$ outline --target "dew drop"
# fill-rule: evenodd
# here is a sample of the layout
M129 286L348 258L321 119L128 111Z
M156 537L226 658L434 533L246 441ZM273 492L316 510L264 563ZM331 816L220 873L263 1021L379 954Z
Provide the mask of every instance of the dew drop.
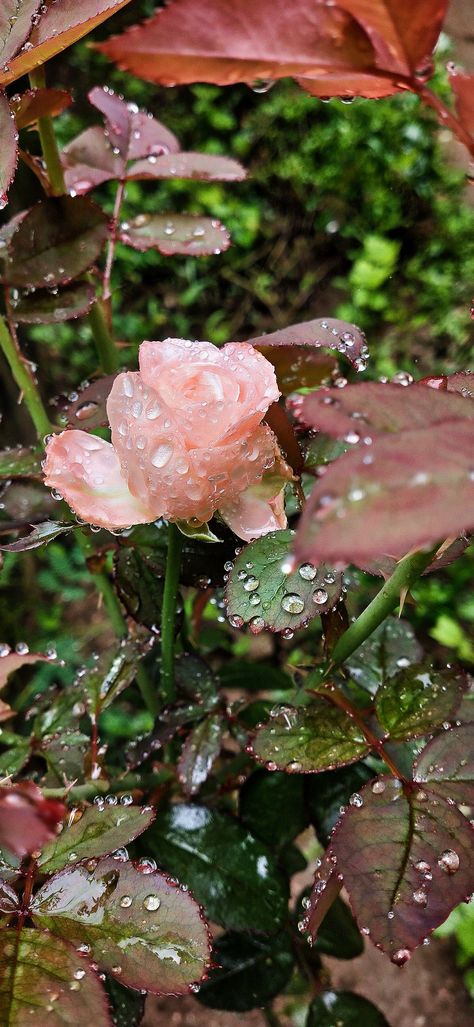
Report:
M402 967L408 962L411 957L411 952L407 949L399 949L394 952L391 958L393 963L398 966Z
M438 861L438 864L441 870L448 874L453 875L458 871L460 864L460 859L458 854L454 850L448 849L443 851Z
M423 888L418 888L413 893L413 900L415 904L424 907L427 905L427 895Z
M163 443L158 446L151 457L152 464L157 468L162 468L168 463L171 458L173 451L173 447L168 443Z
M259 579L253 575L249 575L245 581L243 587L246 592L250 592L254 591L259 588L260 583Z
M356 808L359 808L363 806L363 798L359 793L355 792L350 797L349 801L350 805Z
M143 901L143 905L146 910L151 911L155 911L159 909L161 904L161 900L157 895L153 894L148 894Z
M317 589L313 594L313 602L318 605L324 605L328 600L328 594L326 590L322 589Z
M304 600L296 593L287 593L282 597L281 604L282 608L287 612L295 615L301 613L304 609Z
M265 620L261 617L257 616L252 618L249 622L249 627L252 633L256 635L260 633L264 630L265 626Z
M132 904L132 899L129 895L124 895L120 900L120 906L123 908L129 908Z
M299 574L302 579L306 581L312 581L316 577L317 571L316 567L310 563L304 563L299 569Z

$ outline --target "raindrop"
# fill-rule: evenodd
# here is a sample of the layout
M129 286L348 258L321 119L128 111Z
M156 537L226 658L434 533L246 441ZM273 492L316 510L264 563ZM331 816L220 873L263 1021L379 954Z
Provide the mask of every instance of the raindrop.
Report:
M231 627L239 629L243 627L244 621L242 617L237 615L230 615L229 618L229 623Z
M328 600L328 595L327 591L321 588L316 590L313 594L313 602L318 605L324 605Z
M129 895L124 895L120 900L120 906L123 908L129 908L132 904L132 899Z
M252 618L249 622L249 628L253 634L258 634L265 629L265 620L261 617L257 616Z
M259 579L251 574L245 581L243 587L245 591L250 592L254 591L259 588L260 583Z
M149 874L154 872L157 868L157 863L153 858L149 858L143 857L135 864L136 868L140 873L145 874Z
M15 650L18 655L26 655L29 653L29 649L28 645L24 642L18 642L15 647Z
M415 904L424 907L427 905L427 895L424 889L420 888L413 892L413 900Z
M282 608L287 612L295 615L301 613L304 609L304 600L296 593L287 593L282 597L281 604Z
M458 871L460 864L460 859L458 854L454 850L448 849L443 851L438 861L438 864L441 870L450 875L454 874Z
M255 592L250 595L249 600L249 605L253 606L257 606L261 603L261 599L260 595L256 592Z
M411 952L407 949L399 949L393 953L392 957L392 962L396 965L402 967L408 962L411 957Z
M355 792L350 797L349 801L350 805L356 808L359 808L363 806L363 798L359 793Z
M154 911L158 910L161 904L161 900L157 895L153 894L148 894L143 901L143 907L149 911Z
M299 574L302 579L308 581L312 581L316 577L317 571L316 567L310 563L304 563L299 569Z
M275 83L274 80L270 79L257 78L251 83L250 87L252 91L258 94L264 94L268 92L272 87Z
M383 781L379 780L380 781L375 781L372 785L371 789L374 794L382 794L385 790L385 784Z
M75 971L73 977L74 975L75 980L79 980L83 979L86 973L87 972L83 969L79 969Z

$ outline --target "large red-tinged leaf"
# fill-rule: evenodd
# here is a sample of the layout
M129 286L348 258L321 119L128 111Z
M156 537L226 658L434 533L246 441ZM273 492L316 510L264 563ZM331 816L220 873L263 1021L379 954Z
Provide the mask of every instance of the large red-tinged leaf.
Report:
M89 101L104 115L108 137L113 147L118 150L123 161L135 160L152 155L159 156L179 151L179 143L175 135L161 123L146 112L139 110L136 104L127 102L108 87L94 87L88 94Z
M224 7L218 0L175 0L165 11L158 11L151 20L101 44L100 50L121 66L144 78L167 86L204 80L225 86L239 81L272 80L292 75L315 95L326 96L346 94L374 97L386 95L406 85L417 70L427 76L433 47L436 43L448 0L418 0L415 11L408 0L344 0L330 5L304 0L296 0L290 6L281 0L228 0Z
M33 447L17 447L0 451L0 479L9 479L15 477L24 477L41 478L42 473L41 464L43 452L40 448Z
M428 788L415 786L403 789L400 782L390 778L379 778L352 797L350 806L337 825L328 851L343 878L359 926L369 933L374 944L388 954L396 965L405 965L414 950L433 929L445 920L452 908L469 897L473 888L474 863L473 828L456 807Z
M174 178L195 179L207 181L242 181L246 176L246 171L238 161L224 156L195 152L168 153L157 157L152 156L138 161L131 165L127 172L127 180L134 179L163 179Z
M52 290L36 290L32 293L22 293L12 305L14 322L18 323L35 324L58 323L77 318L87 313L95 300L95 291L92 285L86 282L77 282L65 287L60 290L56 288Z
M0 69L4 71L8 70L8 64L18 51L27 38L32 28L32 20L36 15L41 4L41 0L2 0L0 11Z
M269 334L246 340L272 361L272 347L282 347L288 350L288 358L294 360L304 355L305 350L300 351L299 347L310 347L336 350L346 356L357 369L363 369L368 352L365 336L357 326L334 318L312 320L296 324Z
M384 433L398 433L404 430L423 428L454 420L474 419L474 402L468 402L459 395L445 391L439 391L371 382L349 385L342 389L323 389L306 397L297 412L302 423L340 439L355 433L361 438Z
M449 391L458 392L466 398L474 399L474 372L466 371L459 371L447 376L447 390Z
M467 535L463 535L453 540L447 539L440 545L431 562L423 572L423 576L431 573L435 573L449 565L460 557L464 552L470 543L470 537ZM382 576L387 580L396 568L397 561L393 558L385 556L379 559L370 561L360 561L357 565L363 570L370 574Z
M466 675L451 670L441 671L423 665L409 668L384 681L376 696L375 708L378 719L392 740L401 740L428 734L443 722L449 722L460 704L467 684Z
M154 820L155 814L152 807L140 807L132 805L125 805L117 800L116 805L92 806L84 810L79 818L74 820L72 824L64 828L60 835L44 847L38 861L43 873L50 873L62 869L67 865L84 859L109 855L117 849L121 848L146 830Z
M305 905L306 913L299 925L300 931L308 931L310 941L314 943L317 939L319 928L329 910L337 898L342 887L342 882L338 877L337 868L330 855L326 854L322 859L318 858L313 886L309 898Z
M112 146L101 127L97 125L89 128L82 132L63 149L61 156L66 186L71 195L82 195L106 181L113 179L120 179L123 173L123 162L118 154L114 154Z
M455 104L458 117L468 134L474 136L474 75L455 70L450 76L449 80L455 96Z
M71 105L73 101L70 93L65 90L59 89L40 88L26 90L23 94L10 98L10 104L18 129L21 129L34 124L41 117L49 116L54 118Z
M317 482L306 505L297 535L295 549L299 559L345 563L365 561L386 554L399 558L413 548L434 543L438 540L455 536L474 527L474 421L450 421L439 427L402 432L400 436L375 438L372 444L344 454L327 468L323 478Z
M139 989L144 988L156 994L179 994L188 991L190 985L201 978L207 966L210 949L207 928L197 904L189 892L159 873L142 874L129 863L103 858L91 870L80 864L62 871L45 884L35 896L31 905L31 913L38 924L49 928L66 940L90 945L92 958L105 970L118 978L122 984Z
M74 427L79 427L84 430L89 430L108 425L106 402L116 375L112 374L95 380L87 384L76 394L77 398L65 401L61 399L57 402L62 411L61 415L62 422Z
M50 287L68 283L72 279L77 277L90 267L100 255L109 233L109 223L105 214L85 197L64 197L52 197L40 202L30 210L14 233L9 244L4 273L5 280L11 285L34 287Z
M251 743L250 750L256 759L270 770L284 770L291 773L315 773L336 768L356 761L369 753L369 747L362 731L346 713L321 696L317 696L308 707L296 708L285 706L276 709L270 721L258 729Z
M15 173L18 157L17 133L15 121L9 106L8 100L5 94L0 93L0 136L1 140L0 157L0 210L6 206L8 190Z
M16 46L10 49L6 62L4 56L3 68L0 72L0 83L6 84L26 74L38 65L43 64L56 54L62 51L91 31L130 2L130 0L79 0L47 0L46 4L25 0L19 5L17 0L13 4L13 14L17 13L18 5L22 11L20 27L14 29ZM25 21L32 16L36 10L45 7L45 11L41 10L41 17L33 26L30 33ZM7 5L11 5L13 0L7 0Z
M29 1027L33 1023L50 1027L75 1027L82 1022L92 1023L97 1027L111 1027L106 995L98 976L85 959L75 948L46 931L23 929L17 939L15 928L0 931L0 996L4 1023L11 1027Z
M156 249L165 256L177 254L195 256L218 254L226 250L230 244L230 237L226 228L217 220L197 215L170 214L166 215L142 214L128 222L122 223L118 237L124 243L140 251Z
M426 783L433 790L461 804L474 805L474 722L457 726L446 732L441 733L429 742L415 763L414 779L422 785Z
M19 643L19 651L12 651L7 644L0 643L0 689L4 687L10 674L13 673L21 667L26 665L35 663L39 661L55 662L54 658L42 653L32 653L28 652L28 647L23 643Z
M65 815L66 809L62 803L44 798L39 788L29 781L10 786L0 787L0 846L21 857L38 849L56 835L58 825Z
M328 566L308 564L292 565L292 550L294 542L294 534L290 529L272 532L243 548L237 557L229 576L226 591L227 615L232 626L241 627L248 625L252 633L257 634L266 629L281 632L292 632L308 624L310 620L334 607L340 598L342 590L342 577Z
M0 551L7 552L22 552L37 548L48 543L60 535L68 532L75 528L77 524L65 524L55 521L45 521L34 526L28 534L19 538L14 543L4 544L0 545Z
M226 723L220 713L213 713L191 730L185 742L177 765L178 775L184 792L188 797L196 794L207 779L212 768L213 763L219 754L226 727Z

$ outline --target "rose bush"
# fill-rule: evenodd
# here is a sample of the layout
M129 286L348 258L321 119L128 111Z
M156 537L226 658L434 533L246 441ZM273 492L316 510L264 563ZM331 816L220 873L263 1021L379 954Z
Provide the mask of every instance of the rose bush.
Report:
M273 365L248 343L231 343L219 349L207 342L167 339L163 342L144 341L139 350L139 372L128 372L117 375L106 403L112 443L80 430L66 431L49 439L44 467L46 484L58 491L81 519L114 530L158 519L207 521L217 510L242 539L249 540L286 525L282 487L292 474L282 459L272 430L261 422L270 405L278 399L279 392Z

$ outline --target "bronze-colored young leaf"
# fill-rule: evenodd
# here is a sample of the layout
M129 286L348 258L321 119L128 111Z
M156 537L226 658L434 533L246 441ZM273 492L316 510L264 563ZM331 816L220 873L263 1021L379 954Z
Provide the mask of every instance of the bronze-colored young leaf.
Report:
M4 913L9 914L17 911L20 905L18 895L11 886L4 880L0 877L0 913Z
M421 787L426 783L431 789L463 805L474 804L474 721L451 728L439 734L429 742L415 762L414 777Z
M83 273L99 257L109 232L108 220L105 214L85 197L49 197L30 209L17 228L10 241L3 277L10 285L45 288L65 284Z
M314 881L309 897L305 904L305 913L299 925L302 932L308 931L309 939L314 945L318 938L319 929L327 914L338 897L342 887L342 882L338 877L337 868L330 855L326 854L323 858L317 860Z
M71 105L73 101L71 94L64 89L36 88L27 90L19 96L10 98L10 106L15 118L17 128L21 129L35 124L40 117L56 117Z
M399 436L375 438L371 446L364 446L343 455L328 467L324 476L314 487L301 519L295 547L299 559L345 563L366 561L384 554L400 557L414 548L432 544L441 539L459 534L474 527L474 420L444 422L443 426L402 432Z
M8 190L15 173L18 159L17 132L15 122L6 95L0 92L0 136L1 140L0 159L0 210L6 206Z
M92 285L86 282L80 282L66 286L59 290L57 288L50 290L37 290L33 293L23 293L13 305L13 316L16 323L36 324L57 323L78 318L87 313L95 300L95 291Z
M31 903L31 914L38 925L47 928L68 941L90 945L92 958L105 970L118 978L122 984L138 989L145 988L154 994L179 994L188 991L190 985L201 978L207 966L210 948L206 924L201 915L199 907L190 894L158 872L143 875L129 863L106 858L98 861L92 870L81 864L61 872L44 884Z
M59 836L44 847L38 861L43 873L51 873L83 859L105 856L124 846L146 830L154 820L155 814L153 808L125 805L117 801L117 805L91 806L85 809L79 819L73 821L72 825L65 827Z
M0 545L0 550L4 552L22 552L34 549L46 544L60 535L70 531L77 525L73 524L65 524L55 521L45 521L35 526L27 535L17 539L14 543Z
M106 181L123 177L124 164L120 156L115 153L109 139L105 136L103 128L99 124L86 129L75 138L62 150L61 159L63 166L66 187L71 195L84 195L94 188Z
M10 479L16 477L24 477L41 478L42 473L41 466L41 461L43 457L43 452L39 448L32 446L30 447L20 447L4 450L0 452L0 479Z
M130 180L179 178L209 181L242 181L246 176L246 171L238 161L224 156L197 152L181 152L177 153L166 153L160 156L152 156L138 161L129 167L126 177Z
M161 253L168 256L176 254L195 256L203 256L222 253L230 246L230 237L226 228L217 220L197 215L171 214L142 214L127 222L122 223L119 233L119 239L124 243L140 251L156 249Z
M10 674L13 673L21 667L29 664L33 664L39 661L56 662L46 653L32 653L28 651L28 647L23 643L18 644L20 651L12 651L8 645L3 642L0 646L0 690L5 684Z
M106 407L106 402L116 375L112 374L90 381L77 391L76 398L64 400L60 399L58 403L62 416L70 427L78 427L84 430L90 430L99 427L107 426L108 422Z
M16 856L23 857L38 849L56 835L59 824L66 814L66 808L62 803L51 799L45 799L38 786L31 781L23 781L16 784L0 786L0 846Z
M102 87L94 87L88 94L89 101L104 115L108 137L113 148L118 151L125 165L127 161L153 156L159 158L163 155L172 154L179 150L179 143L176 137L171 131L145 111L139 110L136 104L127 102L110 88Z
M270 721L257 730L251 744L251 752L258 761L265 764L269 770L284 770L290 773L315 773L336 768L354 762L369 753L369 747L361 730L346 713L321 696L316 696L309 706L298 708L287 706L277 707Z
M457 69L449 75L449 80L455 96L456 112L464 128L469 135L474 136L474 75L462 72Z
M342 587L341 576L326 565L301 564L292 569L292 551L294 543L294 533L290 530L281 530L267 535L244 547L236 559L228 580L226 591L227 613L231 624L236 627L248 625L252 633L257 634L266 628L280 632L294 631L305 625L316 616L332 608L340 598Z
M11 60L18 52L30 33L32 26L32 19L36 15L42 0L2 0L0 11L0 69L6 71Z
M192 729L185 742L177 766L178 776L185 795L190 796L196 794L207 779L214 763L220 751L223 735L226 729L226 723L220 713L213 713Z
M13 928L0 931L0 998L4 1023L11 1027L29 1027L33 1022L51 1027L76 1027L79 1023L87 1021L98 1027L111 1027L106 995L98 976L84 957L80 955L74 947L47 931L23 928L17 939Z
M360 927L366 929L373 943L387 953L396 965L403 966L410 958L413 951L434 928L444 921L453 907L468 898L472 892L474 867L472 827L455 806L424 785L403 787L399 781L384 777L364 786L359 793L351 797L350 806L337 825L328 850L342 876Z
M375 709L378 719L392 740L402 740L430 733L443 722L449 722L460 704L467 683L465 674L451 670L439 671L428 665L409 667L386 681L376 694Z
M271 351L272 347L281 347L294 349L296 361L301 357L301 347L321 348L338 351L347 357L356 367L361 366L357 363L368 355L366 339L363 333L356 325L332 318L327 318L298 323L272 333L247 340L251 345L263 352L267 359L272 359Z

